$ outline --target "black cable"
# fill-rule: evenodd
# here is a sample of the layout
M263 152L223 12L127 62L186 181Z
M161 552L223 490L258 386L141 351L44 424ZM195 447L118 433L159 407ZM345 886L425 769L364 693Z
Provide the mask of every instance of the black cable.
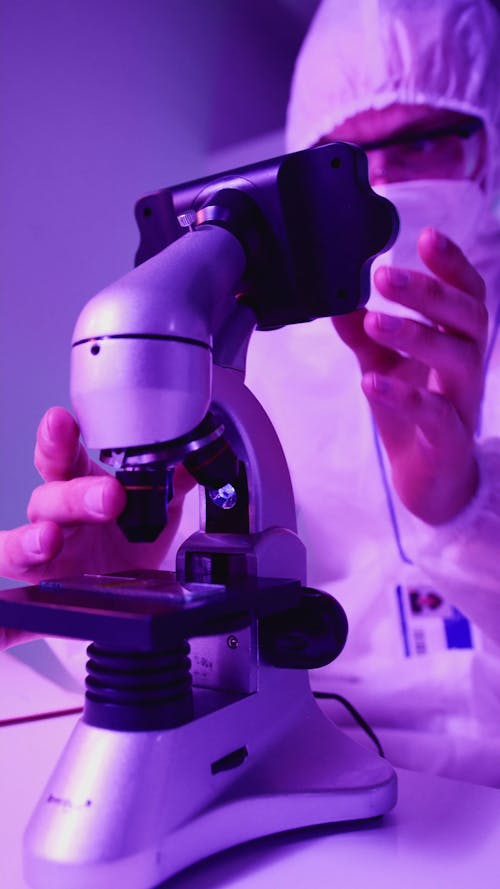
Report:
M385 754L381 743L374 731L368 723L348 700L339 694L327 692L316 691L312 693L316 699L328 699L335 700L342 704L356 722L365 732L373 742L377 749L380 756L385 759Z

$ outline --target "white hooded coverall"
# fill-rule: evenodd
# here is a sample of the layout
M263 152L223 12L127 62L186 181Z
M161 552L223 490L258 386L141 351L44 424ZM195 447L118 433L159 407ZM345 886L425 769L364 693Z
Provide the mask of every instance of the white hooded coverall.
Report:
M441 217L435 222L424 184L421 211L423 223L437 227L456 240L487 282L490 325L486 388L477 446L481 485L473 502L452 523L430 528L404 510L391 486L390 473L362 392L357 360L337 336L329 319L253 335L249 350L247 382L263 404L276 427L290 465L297 505L299 532L308 550L309 583L334 595L346 609L351 631L344 651L334 664L312 673L313 688L347 696L378 733L393 764L420 769L500 787L500 340L497 335L500 286L500 226L490 208L500 185L500 15L488 0L366 0L354 3L324 0L316 14L296 64L288 113L288 150L299 150L312 145L346 119L369 108L381 109L396 102L441 107L481 118L487 135L486 186L471 183L443 184L450 201L450 230ZM335 721L349 723L351 718L335 706ZM467 220L471 223L454 226L452 218ZM460 231L466 227L468 237L460 244Z

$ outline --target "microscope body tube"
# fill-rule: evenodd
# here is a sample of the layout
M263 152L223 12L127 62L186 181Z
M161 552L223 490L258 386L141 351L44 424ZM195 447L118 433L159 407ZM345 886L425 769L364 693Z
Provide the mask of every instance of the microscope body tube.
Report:
M71 398L87 447L98 449L115 449L150 445L175 439L189 432L200 423L210 406L212 385L212 333L221 315L233 313L238 283L245 273L246 261L244 250L235 236L221 226L204 225L187 233L160 253L93 297L81 312L74 331L71 364Z

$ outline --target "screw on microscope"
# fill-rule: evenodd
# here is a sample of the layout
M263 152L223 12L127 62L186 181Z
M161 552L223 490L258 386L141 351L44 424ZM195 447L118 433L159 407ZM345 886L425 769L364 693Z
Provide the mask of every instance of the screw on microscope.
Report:
M188 210L178 216L178 221L181 228L186 229L193 231L194 226L196 223L197 216L196 211L188 209Z
M227 645L231 650L235 650L239 647L239 642L238 638L234 635L231 635L227 637Z

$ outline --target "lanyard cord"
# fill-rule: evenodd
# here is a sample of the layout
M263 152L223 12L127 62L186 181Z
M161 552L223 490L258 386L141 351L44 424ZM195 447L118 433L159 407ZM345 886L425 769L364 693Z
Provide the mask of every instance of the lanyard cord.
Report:
M496 309L492 332L485 354L484 365L484 377L486 378L489 367L496 342L499 328L500 326L500 300ZM477 434L481 434L482 429L483 409L483 404L481 407L478 421Z
M372 424L375 448L390 521L397 549L400 557L403 563L411 565L414 563L405 551L402 540L401 531L397 518L394 497L389 479L382 446L379 433L374 420L372 416ZM484 366L484 377L486 378L495 345L500 324L500 301L496 310L494 323L491 336L485 353ZM478 423L477 434L481 434L482 424L482 405L481 407Z
M392 494L380 438L374 419L372 418L372 424L376 454L380 470L382 483L385 495L386 503L397 549L402 562L406 564L414 564L405 551L402 542L400 529L396 514L394 498Z

